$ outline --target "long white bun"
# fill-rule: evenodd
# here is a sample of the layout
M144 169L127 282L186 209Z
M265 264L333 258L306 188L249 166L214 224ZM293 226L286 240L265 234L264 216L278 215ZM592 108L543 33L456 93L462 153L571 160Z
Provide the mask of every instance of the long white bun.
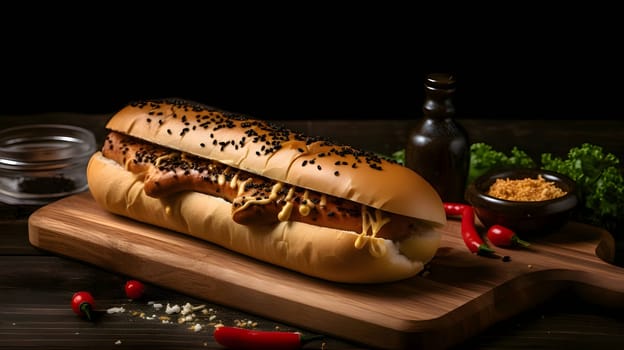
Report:
M138 102L130 104L114 115L106 125L109 129L166 147L218 161L233 167L289 184L346 199L385 211L419 219L443 226L446 222L446 217L440 197L430 184L414 171L399 164L382 159L371 153L301 135L265 122L182 100L169 99Z
M378 238L386 247L386 254L381 257L373 257L367 249L355 249L354 244L358 236L356 233L320 227L298 222L282 222L276 225L256 226L246 226L237 224L231 220L231 204L219 198L195 192L184 192L161 200L147 196L144 191L142 179L97 152L91 158L86 172L90 191L98 204L108 211L147 223L166 228L202 239L254 258L312 276L332 281L350 283L375 283L395 281L411 277L423 270L425 264L433 258L439 246L441 234L429 225L398 246L391 241Z

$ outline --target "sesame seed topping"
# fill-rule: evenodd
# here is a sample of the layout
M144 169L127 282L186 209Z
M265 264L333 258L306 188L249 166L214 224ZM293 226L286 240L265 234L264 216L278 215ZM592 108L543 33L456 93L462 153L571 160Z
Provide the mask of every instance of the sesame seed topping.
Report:
M209 153L211 147L220 147L216 150L223 151L230 146L231 152L242 152L243 148L252 147L248 151L255 154L259 157L268 157L284 148L285 143L301 142L301 145L291 150L301 154L309 152L306 148L319 149L318 153L311 153L314 158L301 161L304 168L308 164L315 164L316 158L335 157L334 166L350 166L353 170L358 168L357 163L364 163L373 170L383 170L383 165L393 161L383 159L376 154L337 144L325 139L317 137L310 137L298 132L291 131L283 126L266 121L254 119L245 115L225 111L199 103L182 99L170 98L134 102L130 104L135 107L147 109L147 113L151 116L155 115L162 116L157 119L160 125L172 119L178 119L170 124L179 126L166 129L166 134L184 136L195 131L204 129L209 130L209 136L213 141L211 146L207 143L200 143L200 147L206 149ZM226 130L242 128L240 136ZM152 123L152 118L145 118L148 123ZM333 171L334 176L339 176L339 171Z

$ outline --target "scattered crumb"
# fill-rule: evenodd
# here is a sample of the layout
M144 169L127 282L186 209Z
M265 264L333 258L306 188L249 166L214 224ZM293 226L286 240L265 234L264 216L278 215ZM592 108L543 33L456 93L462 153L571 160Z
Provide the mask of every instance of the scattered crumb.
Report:
M121 313L125 312L125 308L123 307L112 307L108 309L107 308L107 313L110 314L117 313Z
M139 318L144 320L160 322L162 324L176 324L185 325L190 331L199 332L203 330L207 327L212 327L216 328L224 326L224 322L218 319L217 311L212 308L207 308L205 304L197 305L193 305L187 302L181 306L176 304L172 305L169 303L161 303L154 301L149 301L146 305L152 307L155 313L148 315L139 310L127 310L128 316ZM245 328L255 328L259 325L256 321L249 319L237 319L232 321L235 326ZM126 312L125 307L112 307L106 310L109 314ZM121 344L121 340L117 340L116 344ZM275 328L277 331L280 327L276 325Z
M170 304L168 303L165 311L167 314L178 313L182 310L181 309L179 305L170 306Z
M119 345L123 342L121 340L117 340L117 342L116 340L114 344L117 345Z

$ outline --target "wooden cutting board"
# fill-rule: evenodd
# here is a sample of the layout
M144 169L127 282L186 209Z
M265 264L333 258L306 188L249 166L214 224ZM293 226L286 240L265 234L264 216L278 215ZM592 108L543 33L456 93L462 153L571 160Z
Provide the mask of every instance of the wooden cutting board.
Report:
M498 254L511 256L511 261L470 254L461 239L459 222L451 220L442 231L443 237L441 247L426 271L420 275L400 282L375 285L353 285L328 282L309 277L261 262L194 238L113 215L100 209L89 194L85 192L57 201L39 209L29 217L29 239L34 246L184 293L306 329L381 348L415 348L440 349L456 345L497 322L537 305L560 292L573 292L590 301L618 308L624 307L624 268L609 264L597 256L613 261L614 244L608 233L591 226L571 222L559 232L532 241L530 249L497 249Z

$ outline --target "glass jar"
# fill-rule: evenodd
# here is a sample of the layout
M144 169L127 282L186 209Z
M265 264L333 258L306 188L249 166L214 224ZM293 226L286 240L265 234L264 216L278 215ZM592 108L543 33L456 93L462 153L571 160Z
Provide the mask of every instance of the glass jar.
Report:
M57 124L34 124L8 128L0 131L0 201L9 204L39 205L47 203L65 196L87 190L86 167L89 159L96 149L96 142L94 134L88 130L76 126Z

